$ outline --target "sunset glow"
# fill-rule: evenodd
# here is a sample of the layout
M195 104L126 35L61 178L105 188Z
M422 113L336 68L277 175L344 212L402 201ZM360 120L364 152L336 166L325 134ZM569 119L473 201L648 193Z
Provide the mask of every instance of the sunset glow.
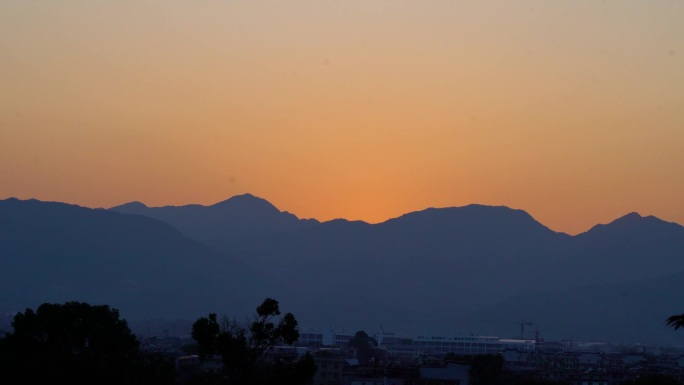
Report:
M633 211L684 224L684 6L678 1L606 1L288 1L124 2L62 1L7 1L0 3L0 199L11 197L67 202L89 207L109 207L136 200L152 206L216 203L238 194L252 193L301 218L362 220L377 223L411 211L476 203L523 209L552 230L575 234Z

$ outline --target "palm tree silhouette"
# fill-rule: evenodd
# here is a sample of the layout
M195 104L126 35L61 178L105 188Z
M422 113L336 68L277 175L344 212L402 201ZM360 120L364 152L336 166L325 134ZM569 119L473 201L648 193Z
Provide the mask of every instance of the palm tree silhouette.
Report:
M684 314L681 314L677 315L673 315L667 318L666 323L667 325L672 327L676 330L680 328L684 328Z

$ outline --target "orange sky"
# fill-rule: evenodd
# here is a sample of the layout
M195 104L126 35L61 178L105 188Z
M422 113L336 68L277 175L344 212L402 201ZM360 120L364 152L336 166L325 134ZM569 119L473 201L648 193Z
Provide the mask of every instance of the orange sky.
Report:
M684 224L684 4L678 1L280 1L5 1L0 3L0 199L15 197L67 202L90 207L109 207L138 199L151 206L215 203L247 191L301 217L360 219L375 223L415 210L477 203L521 208L552 229L575 234L633 211Z

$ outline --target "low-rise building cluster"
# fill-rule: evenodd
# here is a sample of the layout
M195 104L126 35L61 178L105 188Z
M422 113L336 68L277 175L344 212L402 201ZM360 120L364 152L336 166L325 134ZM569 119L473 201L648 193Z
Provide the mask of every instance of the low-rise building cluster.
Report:
M646 376L657 374L684 381L684 352L673 348L667 350L637 346L616 346L568 341L548 341L529 339L506 339L495 337L471 335L451 336L423 335L412 337L400 336L390 333L379 333L372 335L372 354L360 358L359 351L348 343L355 335L346 332L301 330L299 342L294 346L278 346L269 354L273 357L283 356L298 357L310 352L318 368L310 385L466 385L479 383L474 376L473 357L484 356L496 358L492 361L501 366L503 376L509 379L540 380L578 385L617 385ZM159 351L175 352L178 372L181 378L195 372L220 370L220 360L200 362L197 356L184 352L182 348L189 340L173 337L143 339L143 348Z

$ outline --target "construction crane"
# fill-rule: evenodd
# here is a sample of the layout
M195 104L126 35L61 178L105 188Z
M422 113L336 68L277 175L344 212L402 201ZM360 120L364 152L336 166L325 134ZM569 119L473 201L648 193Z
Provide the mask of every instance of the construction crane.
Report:
M486 322L492 322L503 323L518 324L520 328L520 339L524 339L525 327L526 326L531 326L535 325L531 322L527 322L523 319L521 319L520 322L507 321L489 320L481 320L479 321Z
M520 324L520 339L524 339L524 329L525 325L531 326L535 325L533 323L529 322L525 322L524 319L521 319Z

